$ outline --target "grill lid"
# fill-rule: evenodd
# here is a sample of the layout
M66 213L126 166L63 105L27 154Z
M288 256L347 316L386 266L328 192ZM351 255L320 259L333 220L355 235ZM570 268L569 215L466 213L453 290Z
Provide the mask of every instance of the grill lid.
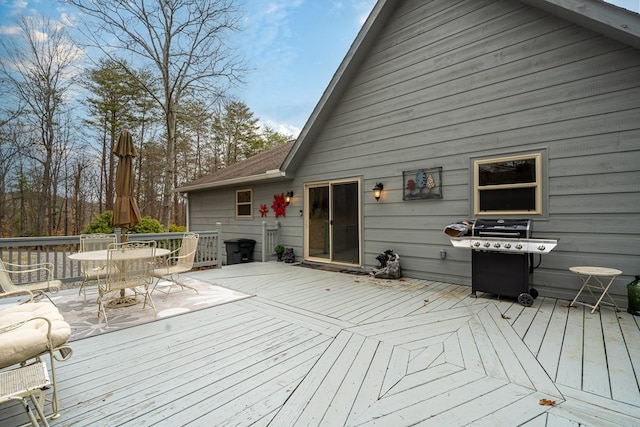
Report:
M531 238L531 219L479 219L475 221L472 230L472 235L478 237L495 237L518 238Z

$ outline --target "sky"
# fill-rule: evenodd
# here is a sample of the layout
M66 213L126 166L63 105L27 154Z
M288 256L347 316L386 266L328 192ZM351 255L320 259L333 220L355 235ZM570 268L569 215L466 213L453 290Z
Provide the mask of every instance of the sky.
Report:
M234 90L233 94L237 100L245 103L261 123L275 130L296 137L306 122L376 2L375 0L240 0L245 13L241 26L245 29L237 35L240 52L247 61L250 71L244 78L246 84ZM0 37L10 37L18 16L39 14L67 22L69 18L73 18L74 10L66 8L62 3L52 0L0 0ZM613 0L608 2L640 14L640 0Z

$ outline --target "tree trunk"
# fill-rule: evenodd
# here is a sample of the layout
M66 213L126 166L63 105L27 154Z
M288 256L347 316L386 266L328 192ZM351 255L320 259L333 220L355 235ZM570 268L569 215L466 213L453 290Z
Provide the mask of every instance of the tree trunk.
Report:
M169 229L171 217L172 193L172 187L175 177L175 169L174 165L175 151L176 127L176 117L175 106L173 102L169 99L167 109L167 138L166 163L166 173L164 181L162 211L162 217L164 226Z

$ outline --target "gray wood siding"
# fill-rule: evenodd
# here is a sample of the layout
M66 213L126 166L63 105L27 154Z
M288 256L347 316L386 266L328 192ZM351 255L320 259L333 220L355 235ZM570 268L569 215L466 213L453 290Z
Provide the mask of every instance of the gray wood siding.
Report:
M534 276L534 286L544 295L571 298L581 283L567 269L575 265L595 265L621 269L625 274L615 282L613 293L625 297L627 284L640 270L640 51L516 1L492 1L408 0L401 3L327 121L296 172L296 185L300 190L305 182L363 176L364 260L368 267L376 265L375 255L389 248L399 252L406 276L470 284L471 252L453 248L441 230L449 223L471 217L471 158L544 151L547 178L545 216L534 219L534 237L560 238L559 246L543 259ZM443 200L403 201L402 171L443 166ZM384 194L377 203L370 192L376 182L384 182ZM440 249L448 250L447 260L439 259Z
M302 256L302 227L302 217L298 214L302 207L302 188L296 189L291 183L285 182L255 185L245 184L228 188L195 192L189 194L190 231L209 230L219 221L222 225L222 239L245 238L257 240L253 255L253 260L260 260L260 255L263 248L261 238L262 222L266 220L269 226L273 226L276 220L275 215L271 207L275 194L285 193L290 190L294 190L294 197L290 205L286 209L286 216L277 218L282 225L280 231L280 243L288 247L294 247L299 260ZM251 189L253 198L253 218L235 218L235 191L241 189ZM265 204L269 210L267 217L262 217L259 211L261 204ZM226 258L226 248L223 244L223 249ZM270 253L272 248L268 248Z

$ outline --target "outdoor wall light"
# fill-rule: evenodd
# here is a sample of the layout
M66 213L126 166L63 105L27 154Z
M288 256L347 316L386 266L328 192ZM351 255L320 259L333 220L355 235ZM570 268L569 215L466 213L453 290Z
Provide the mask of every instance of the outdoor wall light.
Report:
M381 195L381 193L384 187L382 183L376 183L375 187L373 189L373 193L374 197L376 200L377 201L380 199Z
M285 196L285 201L287 205L289 205L294 194L293 191L288 191Z

